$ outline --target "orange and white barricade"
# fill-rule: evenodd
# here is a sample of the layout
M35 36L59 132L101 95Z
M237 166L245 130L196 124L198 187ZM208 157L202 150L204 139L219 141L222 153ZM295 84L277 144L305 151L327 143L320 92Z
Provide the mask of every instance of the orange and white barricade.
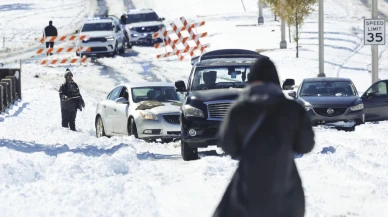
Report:
M200 40L208 35L207 32L201 33L195 33L194 30L205 25L205 21L190 24L184 17L179 18L183 26L178 27L174 22L170 24L172 28L170 31L165 28L160 29L157 33L153 34L153 38L161 38L164 42L154 45L155 49L161 48L165 48L165 54L159 54L155 57L160 58L165 58L171 56L178 56L179 60L183 60L185 55L195 56L194 55L197 50L202 54L206 48L210 47L210 44L202 44ZM168 46L173 51L167 52ZM189 43L192 42L191 44L195 44L192 47Z
M46 59L39 61L36 62L37 64L42 65L66 65L80 63L78 64L86 63L90 62L90 58L75 57L73 58L52 59L48 59L46 55ZM79 53L91 51L91 47L60 47L58 48L39 48L36 54L41 54L64 53L70 53L74 52L75 53ZM83 35L69 35L65 36L50 36L34 39L40 43L51 42L69 42L80 40L85 40L89 39L89 36Z
M83 63L87 63L91 61L91 59L89 58L61 58L63 59L58 59L46 60L46 59L36 62L40 65L48 65L65 64L69 65L72 64Z

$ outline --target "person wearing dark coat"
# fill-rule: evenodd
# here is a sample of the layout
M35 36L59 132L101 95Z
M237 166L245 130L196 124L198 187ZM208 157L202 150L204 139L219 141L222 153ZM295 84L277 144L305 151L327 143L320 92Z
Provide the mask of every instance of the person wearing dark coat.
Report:
M67 128L71 127L70 128L70 130L75 131L76 131L75 126L75 121L77 113L78 108L81 112L85 105L84 101L80 93L78 86L73 80L73 75L69 69L67 69L65 74L64 76L66 79L66 83L62 84L59 90L59 94L61 102L62 125L62 127Z
M56 27L52 25L52 21L49 21L49 26L46 26L44 30L44 34L43 37L58 36L58 33ZM46 42L46 48L54 48L54 42ZM49 54L52 55L52 53Z
M239 160L239 165L220 202L212 217L302 217L305 213L305 198L301 180L294 159L294 154L309 153L313 148L315 143L314 138L315 137L310 120L304 108L294 100L287 99L282 91L276 67L269 58L263 57L254 63L248 75L248 84L234 104L232 105L220 127L218 138L219 144L227 155Z

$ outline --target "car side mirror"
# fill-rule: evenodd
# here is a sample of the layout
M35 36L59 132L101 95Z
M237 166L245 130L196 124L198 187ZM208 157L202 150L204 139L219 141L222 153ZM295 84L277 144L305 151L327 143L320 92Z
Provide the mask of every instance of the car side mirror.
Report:
M164 21L166 19L164 18L160 18L161 21Z
M366 96L368 97L372 97L377 96L377 91L372 91L374 92L367 93Z
M117 103L120 104L129 104L128 99L127 101L124 97L120 97L114 101Z
M176 91L179 92L185 92L186 90L186 86L184 82L185 81L180 80L175 82Z
M295 85L295 80L293 79L286 79L283 84L282 87L283 90L293 90Z
M118 27L116 28L116 32L118 32L122 30L120 29L122 28Z
M296 91L289 91L288 94L289 96L295 99L296 97Z
M78 34L79 32L79 30L77 30L76 29L75 34Z

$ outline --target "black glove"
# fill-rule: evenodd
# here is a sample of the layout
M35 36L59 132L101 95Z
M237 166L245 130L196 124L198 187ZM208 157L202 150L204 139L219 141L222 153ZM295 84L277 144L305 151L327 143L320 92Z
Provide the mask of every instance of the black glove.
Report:
M81 104L82 108L85 108L85 103L82 97L81 100Z

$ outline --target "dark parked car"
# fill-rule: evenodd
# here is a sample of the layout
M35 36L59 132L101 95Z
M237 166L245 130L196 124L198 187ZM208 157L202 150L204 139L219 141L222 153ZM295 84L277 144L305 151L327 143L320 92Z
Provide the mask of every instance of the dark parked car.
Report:
M388 94L387 90L388 80L382 80L375 83L360 97L355 86L351 80L347 78L320 78L310 78L304 79L295 95L295 99L304 106L311 118L314 125L326 124L340 121L349 122L353 122L357 125L372 121L388 120Z
M174 82L178 92L182 92L184 96L183 104L181 108L180 120L181 126L181 155L184 160L193 160L198 158L198 148L204 148L212 145L216 145L216 136L219 126L231 103L235 101L242 89L245 85L251 65L259 58L264 57L256 52L247 50L233 49L227 49L212 51L192 59L192 68L186 88L184 81L180 81Z

